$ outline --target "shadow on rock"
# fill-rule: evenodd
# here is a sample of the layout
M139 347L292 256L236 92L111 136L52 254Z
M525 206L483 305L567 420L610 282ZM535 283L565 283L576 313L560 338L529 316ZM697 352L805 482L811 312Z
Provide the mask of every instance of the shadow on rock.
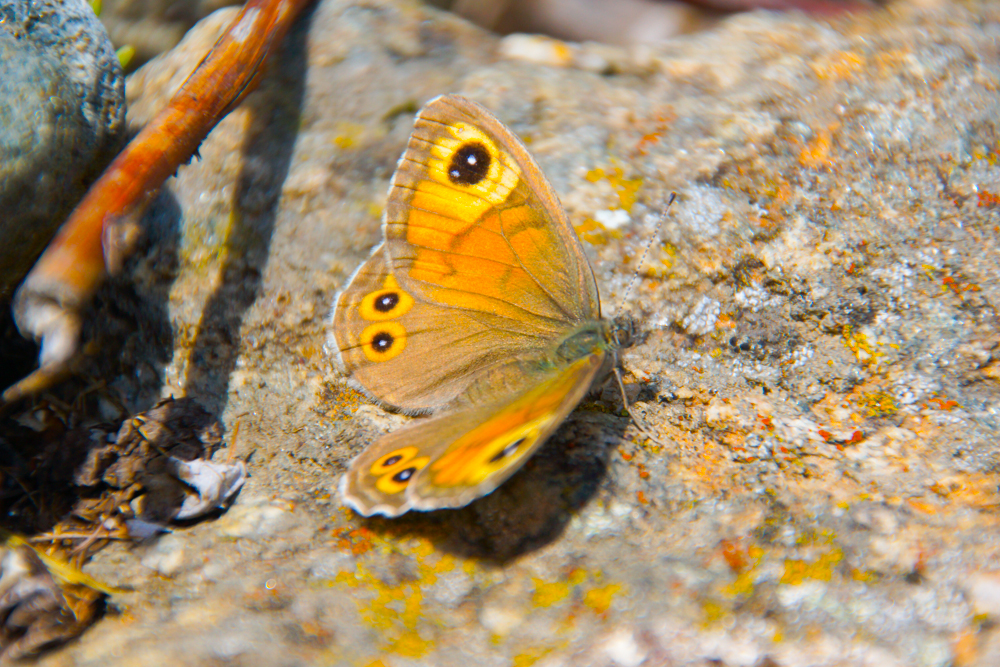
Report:
M376 517L364 520L372 531L392 536L419 535L431 540L439 550L461 557L480 559L501 565L545 546L559 538L572 518L594 497L606 477L609 459L615 445L623 436L629 421L599 413L582 412L571 417L543 447L513 476L492 493L462 508L427 512L411 512L395 519Z
M212 413L221 413L227 401L229 376L235 367L240 348L240 326L245 313L258 297L267 260L281 193L291 162L305 89L305 57L311 11L307 10L289 33L282 50L273 60L274 67L261 84L261 90L284 91L252 95L243 103L251 107L253 119L243 152L241 172L237 178L233 222L226 240L226 259L222 267L220 284L205 306L194 340L185 390L186 395L197 397Z

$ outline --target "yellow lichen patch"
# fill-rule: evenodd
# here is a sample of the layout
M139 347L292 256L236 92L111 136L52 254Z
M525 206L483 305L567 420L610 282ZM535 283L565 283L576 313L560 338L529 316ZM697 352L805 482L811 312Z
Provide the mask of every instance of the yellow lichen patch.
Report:
M532 603L538 607L548 607L556 604L567 598L571 592L571 588L568 582L563 581L547 583L540 579L534 578L535 590L532 597Z
M725 606L714 600L708 599L702 600L703 625L707 627L715 624L729 616L730 612Z
M893 415L897 413L899 409L894 397L887 391L880 389L874 391L862 393L855 399L857 406L869 417L884 417Z
M862 332L855 332L850 325L844 326L843 335L845 344L848 349L854 354L858 361L867 366L871 366L877 364L880 357L884 357L884 353L874 348L866 335Z
M550 607L568 598L574 587L586 580L586 572L582 570L574 570L567 579L550 583L538 578L533 578L535 589L532 599L533 604L537 607Z
M763 559L764 551L758 545L749 545L745 551L730 543L723 545L723 554L731 568L738 573L737 577L727 586L723 589L724 593L736 597L748 597L753 593L757 570Z
M604 614L609 609L615 595L617 595L622 589L622 585L613 583L605 586L589 590L584 594L583 603L597 614Z
M593 245L604 245L611 239L622 239L622 233L617 230L609 230L601 223L591 218L587 218L580 225L574 226L579 237L584 241Z
M337 127L337 132L332 140L337 147L343 150L350 149L358 144L366 129L365 125L349 122L340 122Z
M607 181L618 196L618 208L630 213L637 199L637 193L642 184L642 179L625 179L623 169L615 166L610 172L597 168L588 171L584 178L589 182L596 183L603 179Z
M385 644L381 647L381 651L411 658L418 658L427 654L432 648L432 642L421 637L418 631L418 622L424 619L422 607L423 597L419 581L405 581L395 585L387 584L371 574L363 564L359 564L354 572L340 572L334 581L334 585L345 585L355 588L362 588L374 594L370 598L356 600L362 620L372 627L382 631Z
M588 572L582 569L574 569L564 579L553 582L547 582L541 579L533 578L535 588L532 598L533 606L540 608L548 608L570 600L574 601L569 607L567 622L571 622L580 611L580 604L599 615L606 613L616 596L622 593L624 589L620 583L603 583L604 575L600 572Z
M530 667L549 654L557 647L552 646L548 647L541 647L536 649L523 652L513 657L512 662L512 667ZM565 642L559 646L559 648L565 646Z
M813 560L809 561L797 559L785 559L784 570L780 583L792 585L799 585L807 580L831 581L835 567L843 560L843 551L835 547L820 554Z
M880 577L878 573L872 570L862 570L855 568L851 570L851 577L853 580L865 583L874 583L878 581Z

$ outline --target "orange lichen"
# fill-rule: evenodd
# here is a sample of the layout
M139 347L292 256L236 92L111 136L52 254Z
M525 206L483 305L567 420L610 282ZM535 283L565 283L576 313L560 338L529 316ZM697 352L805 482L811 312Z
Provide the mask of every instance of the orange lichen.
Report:
M958 503L976 508L994 508L1000 505L1000 489L998 489L995 476L987 475L980 473L959 473L936 481L928 488L939 496L951 502Z
M938 508L934 505L918 498L908 498L906 501L908 506L917 511L926 514L935 514L938 512Z
M835 127L833 126L829 129L820 130L816 135L801 151L798 158L799 162L803 167L813 169L819 168L827 165L832 144L832 131Z
M972 629L966 628L959 631L953 635L951 643L952 653L952 665L955 667L969 667L978 663L979 653L979 633Z
M950 411L957 407L961 407L958 402L950 399L946 399L942 397L935 396L928 399L924 406L927 409L935 409L939 410Z
M849 51L839 51L815 60L810 66L819 80L837 80L850 78L854 75L864 70L866 65L866 57L862 54Z
M736 578L727 586L723 589L724 593L736 597L746 597L752 594L756 577L755 573L764 556L764 550L755 545L750 545L744 549L738 543L729 543L732 545L727 555L727 551L724 546L723 555L732 570L737 573Z
M995 207L1000 206L1000 195L984 190L978 192L978 201L977 203L978 207Z
M356 556L362 555L372 549L374 545L373 540L374 534L368 529L362 527L355 529L345 528L338 532L336 536L336 545L340 550L349 552Z

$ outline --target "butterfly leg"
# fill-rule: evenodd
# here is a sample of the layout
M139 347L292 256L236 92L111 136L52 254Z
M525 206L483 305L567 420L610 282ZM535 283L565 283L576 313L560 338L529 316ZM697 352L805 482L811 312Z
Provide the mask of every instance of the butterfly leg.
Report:
M613 368L613 372L619 386L624 406L630 417L638 430L655 445L663 447L665 445L658 437L644 422L629 402L620 369L617 366Z

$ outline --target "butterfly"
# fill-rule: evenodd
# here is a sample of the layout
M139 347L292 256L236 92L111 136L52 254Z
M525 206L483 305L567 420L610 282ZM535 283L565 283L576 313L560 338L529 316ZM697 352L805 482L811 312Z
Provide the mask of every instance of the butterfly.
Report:
M481 104L451 94L434 99L417 115L414 128L391 182L383 223L384 238L338 294L329 320L328 346L353 384L377 402L408 414L435 413L377 439L352 461L339 486L344 502L362 515L397 516L407 511L462 506L493 491L524 464L587 394L592 384L617 365L617 350L630 342L631 326L602 319L596 282L590 265L557 196L522 142Z

